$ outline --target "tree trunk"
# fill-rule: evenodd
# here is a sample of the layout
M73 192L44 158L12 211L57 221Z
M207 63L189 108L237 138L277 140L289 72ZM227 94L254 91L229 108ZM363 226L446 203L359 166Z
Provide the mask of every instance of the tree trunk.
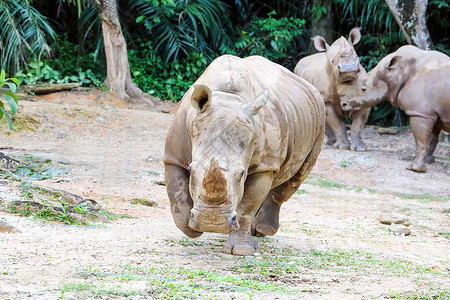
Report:
M152 105L156 102L156 98L146 94L135 85L134 84L131 79L126 42L122 32L118 16L117 4L117 0L101 0L101 5L99 14L102 21L102 29L105 49L107 69L107 74L104 85L109 87L112 92L116 92L120 98L125 99L131 102L138 102L143 101Z
M406 38L408 43L413 44L418 47L425 50L430 50L434 49L428 29L426 25L426 7L429 0L385 0Z
M318 6L326 8L326 13L321 14L320 18L317 18L317 16L314 12L313 19L311 25L311 37L317 36L317 35L321 36L325 39L327 43L331 45L334 41L333 31L332 30L334 22L334 17L332 11L332 0L313 0L313 6ZM309 50L310 53L317 51L311 42Z

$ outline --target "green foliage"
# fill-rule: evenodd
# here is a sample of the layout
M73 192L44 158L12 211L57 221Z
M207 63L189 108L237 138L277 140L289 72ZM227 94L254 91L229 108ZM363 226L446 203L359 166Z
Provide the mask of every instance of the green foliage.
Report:
M135 10L138 16L135 21L138 23L143 23L147 31L150 36L150 40L154 41L154 48L161 56L166 63L170 61L178 59L181 51L185 56L189 56L193 52L202 53L208 57L210 56L223 45L227 43L227 36L225 32L226 25L224 16L226 15L226 6L225 2L218 0L197 0L185 1L163 0L136 0L131 3L131 7Z
M322 16L323 15L327 13L327 9L320 4L319 2L315 2L312 8L312 12L313 14L317 20L321 18Z
M27 67L14 74L21 82L26 84L49 83L57 83L78 82L84 86L98 86L103 82L102 80L105 76L105 71L100 61L96 60L94 52L89 52L81 53L79 45L71 43L67 40L65 36L59 36L52 45L53 50L51 58L45 58L41 60L37 59L30 62Z
M5 69L7 73L15 73L23 66L30 57L38 57L44 52L48 52L50 49L46 38L53 38L55 34L46 17L33 7L30 0L9 0L7 1L0 1L0 60L1 64L0 68Z
M163 58L158 55L154 49L151 42L146 43L141 43L138 49L129 51L129 56L130 68L136 84L147 93L162 99L168 99L172 101L179 101L193 83L207 67L208 61L201 53L192 52L185 58L181 58L164 64Z
M18 106L18 100L15 94L19 86L19 81L15 78L7 78L4 70L2 69L0 73L0 121L3 117L7 120L10 129L13 129L12 116L17 112ZM10 108L10 112L11 116L10 116L8 111L6 111L4 101L7 103ZM8 87L9 91L2 90L5 85Z
M29 183L32 181L49 179L54 177L58 175L65 174L67 171L60 169L56 169L51 166L51 160L44 159L40 158L30 157L24 157L22 163L18 164L14 164L12 169L3 168L3 170L0 174L0 178L20 181L25 183Z
M294 18L283 17L278 19L273 17L276 13L273 11L265 18L255 18L239 30L240 36L237 40L232 48L222 47L222 52L230 53L242 57L253 55L260 55L287 67L293 67L293 64L297 63L298 50L295 47L296 41L302 35L304 28L305 20Z

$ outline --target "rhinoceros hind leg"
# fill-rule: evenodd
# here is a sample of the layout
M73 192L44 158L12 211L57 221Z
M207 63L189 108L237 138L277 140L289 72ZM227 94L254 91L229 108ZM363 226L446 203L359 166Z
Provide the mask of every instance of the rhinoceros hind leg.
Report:
M434 126L430 143L429 149L426 157L425 158L425 163L433 163L435 162L435 158L433 155L439 140L439 135L441 131L441 129L436 126Z
M417 172L426 172L425 162L425 158L430 155L430 151L434 151L432 147L434 142L433 140L435 135L436 130L434 129L436 120L431 118L417 117L410 117L411 130L415 139L416 145L416 155L413 163L408 166L407 169ZM436 146L434 144L434 149ZM435 143L437 144L437 140Z

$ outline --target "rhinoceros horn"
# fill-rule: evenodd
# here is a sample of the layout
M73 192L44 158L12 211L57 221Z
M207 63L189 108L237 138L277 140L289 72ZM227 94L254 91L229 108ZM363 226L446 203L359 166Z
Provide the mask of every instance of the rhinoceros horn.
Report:
M203 179L202 184L202 197L204 200L215 201L213 200L219 201L223 201L227 193L227 183L226 178L224 172L220 168L217 160L213 157L211 160L210 166Z

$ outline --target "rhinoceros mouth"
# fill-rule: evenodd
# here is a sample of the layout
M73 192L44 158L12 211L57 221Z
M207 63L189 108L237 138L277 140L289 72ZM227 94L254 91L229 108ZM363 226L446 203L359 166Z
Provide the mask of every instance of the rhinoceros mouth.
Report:
M226 213L223 213L217 210L208 211L208 212L198 210L194 208L191 211L191 217L189 221L189 227L197 231L204 232L229 233L239 228L239 224L236 217L237 215L235 211L231 211Z

